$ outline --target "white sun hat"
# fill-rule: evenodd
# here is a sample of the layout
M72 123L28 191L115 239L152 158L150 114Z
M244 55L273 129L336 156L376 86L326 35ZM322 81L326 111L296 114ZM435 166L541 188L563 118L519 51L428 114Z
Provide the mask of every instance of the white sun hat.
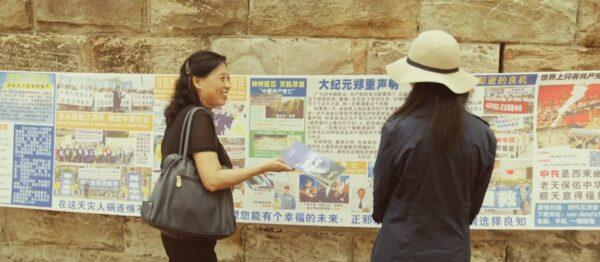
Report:
M461 61L460 50L459 45L455 38L446 32L438 30L430 30L422 33L412 42L407 56L386 66L386 70L390 77L399 84L422 82L434 82L444 84L453 92L457 94L461 94L466 93L474 89L478 82L478 78L459 68Z

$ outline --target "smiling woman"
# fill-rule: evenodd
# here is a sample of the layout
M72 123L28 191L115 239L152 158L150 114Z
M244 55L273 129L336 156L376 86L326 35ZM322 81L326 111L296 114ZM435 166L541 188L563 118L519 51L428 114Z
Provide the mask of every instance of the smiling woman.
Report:
M291 171L292 169L279 160L274 159L255 167L240 168L234 169L226 150L218 139L214 122L213 113L209 113L211 110L225 105L231 85L225 57L216 53L207 51L200 51L193 54L181 65L179 77L175 84L175 92L169 105L165 111L167 127L165 131L161 148L161 155L167 160L171 154L177 154L179 150L182 127L187 113L195 107L202 107L207 110L199 110L191 117L192 121L190 130L187 158L193 160L202 185L208 191L231 194L231 187L262 173L267 172L276 172ZM215 250L216 240L197 237L178 235L171 232L162 232L161 236L165 250L171 261L185 261L191 258L201 261L217 261ZM188 199L200 205L206 199ZM182 211L181 214L170 214L171 217L186 216Z

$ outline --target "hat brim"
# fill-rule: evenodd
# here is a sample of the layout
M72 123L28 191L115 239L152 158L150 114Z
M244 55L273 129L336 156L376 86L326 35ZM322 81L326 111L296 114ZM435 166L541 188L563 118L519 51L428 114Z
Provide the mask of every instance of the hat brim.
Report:
M386 66L386 71L391 78L399 84L423 82L432 82L444 84L453 92L457 94L461 94L466 93L474 89L474 88L479 82L478 78L465 71L460 69L456 72L447 74L429 71L413 66L407 63L407 56L397 61Z

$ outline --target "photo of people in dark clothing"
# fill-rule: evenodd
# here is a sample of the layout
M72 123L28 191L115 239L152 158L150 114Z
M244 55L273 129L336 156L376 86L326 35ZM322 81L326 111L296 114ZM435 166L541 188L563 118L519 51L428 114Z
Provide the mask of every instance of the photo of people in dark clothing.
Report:
M350 190L349 177L347 176L341 176L329 186L326 186L322 183L318 182L318 180L307 175L300 175L300 196L299 198L300 202L309 202L332 203L348 203Z

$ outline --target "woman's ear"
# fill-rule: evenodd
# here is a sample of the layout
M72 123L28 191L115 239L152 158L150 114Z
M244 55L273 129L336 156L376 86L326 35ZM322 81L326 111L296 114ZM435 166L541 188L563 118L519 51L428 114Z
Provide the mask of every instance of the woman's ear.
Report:
M196 89L200 89L200 90L202 89L201 85L202 87L202 79L200 77L192 76L192 82L194 86Z

